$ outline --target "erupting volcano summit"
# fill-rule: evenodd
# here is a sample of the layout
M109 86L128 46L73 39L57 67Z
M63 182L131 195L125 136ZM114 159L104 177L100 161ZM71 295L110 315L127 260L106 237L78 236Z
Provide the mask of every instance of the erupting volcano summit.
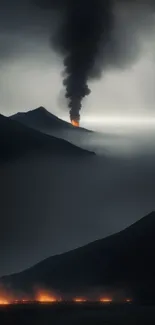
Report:
M80 125L79 121L75 120L72 119L71 122L72 125L76 127L79 127Z

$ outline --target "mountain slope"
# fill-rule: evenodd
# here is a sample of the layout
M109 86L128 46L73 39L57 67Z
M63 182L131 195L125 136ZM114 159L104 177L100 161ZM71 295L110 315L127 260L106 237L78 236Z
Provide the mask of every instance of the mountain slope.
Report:
M82 131L87 132L92 132L82 128L75 128L72 124L62 120L57 117L49 112L43 107L39 107L39 108L29 111L25 113L18 113L14 115L10 116L10 118L24 124L28 126L46 133L49 133L55 130L60 130L58 131L65 130L70 130L78 132Z
M134 298L138 300L155 301L154 293L155 287L155 267L154 263L155 247L155 211L150 214L128 228L116 234L101 240L96 241L85 246L69 252L51 257L43 261L31 268L18 274L5 277L1 279L4 284L10 284L17 289L27 290L32 288L35 284L39 284L65 292L78 291L90 288L100 287L107 286L105 287L122 288L131 291Z
M92 144L93 142L98 140L97 136L94 132L80 127L76 127L72 126L72 124L62 120L57 117L49 112L43 107L39 107L39 108L29 111L25 113L21 112L11 116L10 115L10 119L17 121L25 125L41 132L48 135L57 137L58 138L63 139L83 148L87 150L93 150L92 148Z
M40 132L23 125L20 123L4 116L0 115L0 161L7 161L15 158L19 156L23 155L28 152L32 152L37 149L38 151L43 150L48 152L52 154L79 155L89 155L89 152L77 147L66 141L62 140L43 134Z

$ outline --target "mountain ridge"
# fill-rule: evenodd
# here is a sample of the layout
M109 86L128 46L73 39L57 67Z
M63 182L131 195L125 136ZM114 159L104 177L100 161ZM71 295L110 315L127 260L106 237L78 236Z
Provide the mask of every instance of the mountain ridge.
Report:
M0 154L1 161L7 161L23 155L26 152L30 152L34 150L46 150L52 153L63 154L61 153L70 154L81 154L88 155L93 153L83 149L73 144L66 140L54 137L43 133L38 130L33 129L17 121L4 116L0 114L0 144L1 156Z
M135 299L143 299L147 298L154 299L155 280L154 277L155 268L153 259L155 246L155 212L153 211L135 223L121 231L115 234L88 244L84 246L68 252L50 257L40 262L28 269L22 272L1 278L1 281L6 284L9 283L15 288L25 290L30 289L34 285L40 283L46 287L64 292L70 292L87 288L101 287L105 286L125 288L132 291Z
M42 130L49 129L66 129L73 130L77 132L81 131L89 133L94 132L80 127L78 128L74 126L70 123L59 118L55 115L51 113L46 109L42 106L41 106L37 108L26 112L18 112L18 113L11 116L10 115L10 119L15 120L23 124L37 129L42 128Z

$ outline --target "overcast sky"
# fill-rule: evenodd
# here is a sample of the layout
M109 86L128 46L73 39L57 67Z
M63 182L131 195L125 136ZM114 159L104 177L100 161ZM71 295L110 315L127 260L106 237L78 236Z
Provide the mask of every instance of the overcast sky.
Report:
M20 0L1 0L0 21L0 41L1 45L0 56L0 113L7 115L12 114L18 111L25 111L38 106L43 105L51 112L63 118L68 119L68 115L67 104L64 100L64 91L62 85L61 73L63 69L62 58L53 52L50 46L51 18L48 12L37 9L30 4L28 0L18 1ZM135 120L144 121L149 121L155 118L155 93L154 89L155 73L155 51L153 31L155 27L154 21L154 17L148 10L148 15L142 15L143 11L137 11L134 17L135 11L120 8L122 9L117 11L117 27L114 32L122 37L123 50L126 56L129 48L129 60L126 59L127 64L120 68L116 65L107 69L100 80L93 81L91 86L92 90L91 95L83 102L82 117L83 124L94 121L92 127L108 118L113 122L116 118L131 121ZM128 45L127 36L131 39L131 46ZM137 36L133 37L136 30ZM124 34L122 29L125 25ZM125 19L129 22L125 24Z

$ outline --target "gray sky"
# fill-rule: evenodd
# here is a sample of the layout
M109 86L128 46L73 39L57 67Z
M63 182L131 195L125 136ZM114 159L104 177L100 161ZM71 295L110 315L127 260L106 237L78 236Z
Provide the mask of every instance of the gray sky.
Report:
M7 115L20 111L25 111L38 106L43 105L51 112L65 119L69 119L68 115L67 104L64 100L64 94L62 83L61 73L63 69L62 58L55 54L50 47L50 14L31 7L27 0L10 2L12 1L1 1L0 21L0 40L1 44L0 59L0 113ZM154 109L155 99L154 85L155 77L155 52L153 32L155 27L154 21L154 17L149 10L146 16L142 10L135 11L131 8L127 10L127 6L117 7L115 37L121 39L119 50L125 57L125 63L120 69L116 63L113 67L108 67L100 80L93 81L91 86L92 92L90 96L84 101L81 120L83 125L89 124L94 128L110 121L117 124L116 118L122 122L131 124L136 121L148 122L155 118L155 113Z

